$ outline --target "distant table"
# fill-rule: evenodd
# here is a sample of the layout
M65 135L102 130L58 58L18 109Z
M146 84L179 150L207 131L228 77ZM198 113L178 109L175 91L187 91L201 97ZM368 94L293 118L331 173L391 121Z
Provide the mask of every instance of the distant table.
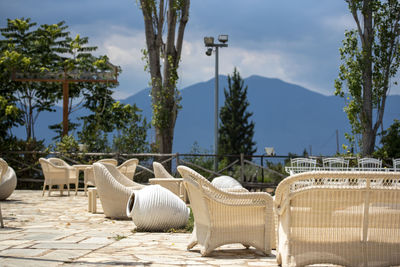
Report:
M79 180L79 175L80 171L84 171L87 168L93 166L90 164L75 164L77 165L72 165L73 169L74 167L76 171L76 174ZM86 191L85 194L86 196Z

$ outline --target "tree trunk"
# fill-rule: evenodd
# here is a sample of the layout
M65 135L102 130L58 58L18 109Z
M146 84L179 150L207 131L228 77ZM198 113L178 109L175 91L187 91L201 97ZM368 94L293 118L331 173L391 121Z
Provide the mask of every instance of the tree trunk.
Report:
M373 108L372 101L372 89L373 85L372 80L372 47L374 39L373 24L372 9L370 0L364 0L363 7L362 11L364 19L364 32L359 34L362 40L363 52L363 101L361 118L362 130L362 156L368 156L372 154L374 150L375 142L376 135L374 133L372 123L372 112Z

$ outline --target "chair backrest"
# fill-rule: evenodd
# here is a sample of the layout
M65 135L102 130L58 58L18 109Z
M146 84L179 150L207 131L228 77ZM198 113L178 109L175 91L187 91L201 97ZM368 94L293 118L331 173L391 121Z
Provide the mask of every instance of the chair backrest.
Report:
M120 171L118 169L115 165L106 163L100 163L101 165L105 167L105 168L113 177L116 181L124 186L129 187L138 187L142 188L146 186L137 183L133 181L128 178Z
M211 220L208 206L205 197L210 194L215 187L205 178L201 175L195 171L185 166L178 166L177 169L183 179L184 184L187 191L196 224L205 225L209 225Z
M382 167L382 160L373 158L360 158L362 159L358 159L358 167L362 170L377 171L381 169Z
M63 166L59 166L54 164L47 159L43 158L40 158L39 161L40 162L45 179L59 178L63 178L68 179L68 169Z
M345 159L340 157L337 157L333 158L324 158L323 161L323 167L328 170L345 170L348 168L349 164L349 160L345 160Z
M104 163L113 164L111 165L117 166L118 162L117 160L112 158L107 158L109 159L102 159L97 161L96 163Z
M400 171L400 158L396 159L393 159L393 167L394 171Z
M155 162L153 162L153 166L154 174L155 178L174 178L164 167L161 163Z
M131 159L127 160L117 167L118 170L124 175L130 179L133 180L136 169L139 162L139 160L135 158L133 159Z
M57 166L65 166L69 167L70 165L68 164L63 160L59 158L48 158L47 160Z
M347 171L333 172L316 171L316 172L302 173L288 177L281 181L276 190L274 205L280 220L280 227L283 227L282 233L288 233L289 250L292 255L298 253L295 251L302 251L303 255L308 252L297 248L303 248L312 247L312 244L317 244L326 250L325 256L330 253L337 256L338 251L343 251L343 244L355 244L348 247L360 252L365 245L377 248L368 250L369 252L374 251L367 257L372 263L377 258L382 257L381 260L392 255L385 250L379 250L378 247L393 247L399 251L400 245L400 237L398 229L400 222L400 174L393 172ZM313 184L312 180L322 180L325 182L318 185ZM344 265L360 266L364 264L348 264ZM322 263L310 261L306 264ZM341 264L335 261L329 263ZM358 258L355 254L353 258Z
M304 158L292 158L291 161L292 172L295 173L299 173L304 172L311 171L316 169L316 159Z

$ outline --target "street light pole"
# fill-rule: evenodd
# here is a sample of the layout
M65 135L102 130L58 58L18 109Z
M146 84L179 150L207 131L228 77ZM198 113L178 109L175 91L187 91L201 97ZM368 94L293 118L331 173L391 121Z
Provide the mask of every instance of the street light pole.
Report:
M214 171L217 172L218 170L218 132L219 110L218 106L219 98L219 94L218 90L219 84L219 72L218 74L219 66L219 47L227 47L228 35L219 35L218 39L220 43L214 43L214 37L205 37L204 40L205 46L208 47L206 54L207 56L211 56L214 46L215 48L215 101L214 124L214 154L216 155L214 159Z
M218 71L219 67L218 63L218 45L215 49L215 103L214 124L214 147L215 155L216 155L214 159L214 171L217 172L218 168L218 156L217 158L218 152L218 135L219 107L219 91L219 75Z

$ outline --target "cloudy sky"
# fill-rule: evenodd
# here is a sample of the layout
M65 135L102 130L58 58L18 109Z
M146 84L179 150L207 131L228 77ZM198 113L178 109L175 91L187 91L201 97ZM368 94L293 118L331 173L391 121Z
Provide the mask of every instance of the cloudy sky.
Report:
M229 35L229 47L220 50L220 74L230 74L236 66L244 78L254 74L274 78L297 84L329 96L334 92L333 83L338 74L340 60L338 51L346 29L353 29L355 25L344 0L246 0L191 0L190 17L186 28L180 70L179 89L195 83L208 80L214 76L214 57L206 57L203 36L217 36L224 33ZM89 37L90 44L99 48L97 53L108 55L113 64L121 66L123 71L119 78L120 84L115 94L118 99L131 95L148 86L149 76L144 70L141 49L145 48L143 17L136 0L0 0L0 27L5 27L7 18L31 17L33 22L50 24L65 20L73 36L77 34ZM390 94L400 94L400 87L393 87Z

